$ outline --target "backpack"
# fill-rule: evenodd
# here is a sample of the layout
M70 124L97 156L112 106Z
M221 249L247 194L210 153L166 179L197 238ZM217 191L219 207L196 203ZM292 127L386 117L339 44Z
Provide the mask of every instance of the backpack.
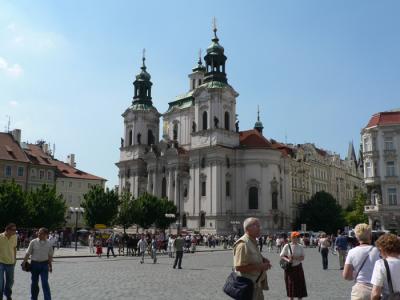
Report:
M387 273L387 277L389 289L389 295L387 299L390 300L400 300L400 292L398 291L394 292L391 276L391 275L388 263L386 259L383 259L385 267Z

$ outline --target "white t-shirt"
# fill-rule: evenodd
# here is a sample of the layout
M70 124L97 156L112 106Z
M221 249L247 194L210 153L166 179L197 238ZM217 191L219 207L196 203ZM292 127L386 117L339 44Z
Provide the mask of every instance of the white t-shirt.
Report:
M291 254L288 245L290 244L286 244L283 248L280 254L280 256L288 256L292 255L297 257L299 256L303 256L304 258L304 250L302 245L298 244L295 245L291 244L290 245L292 252ZM302 262L293 258L292 265L292 266L296 266L300 264Z
M374 267L376 261L380 259L379 256L379 250L375 247L370 250L372 246L358 246L351 249L348 253L345 263L353 266L353 277L355 277L368 253L368 257L358 275L356 282L371 283L371 278Z
M375 264L373 271L371 282L374 285L383 287L382 295L388 295L389 293L387 278L386 268L385 268L383 259L379 259ZM387 260L389 267L394 291L400 291L400 258L389 257L385 260Z

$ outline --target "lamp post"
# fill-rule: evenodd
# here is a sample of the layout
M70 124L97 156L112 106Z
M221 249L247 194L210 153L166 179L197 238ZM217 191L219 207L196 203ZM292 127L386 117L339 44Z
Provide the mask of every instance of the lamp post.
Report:
M80 207L70 207L69 209L71 213L76 215L75 229L75 251L77 251L77 245L78 235L77 228L78 224L79 214L84 212L84 208Z

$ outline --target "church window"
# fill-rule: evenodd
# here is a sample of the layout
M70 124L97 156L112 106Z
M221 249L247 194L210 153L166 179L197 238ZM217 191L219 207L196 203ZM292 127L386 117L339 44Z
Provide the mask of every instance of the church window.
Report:
M202 128L203 130L207 130L208 126L208 118L207 111L204 111L202 117Z
M192 89L195 89L195 79L193 79L192 82Z
M224 120L225 129L228 130L230 129L230 117L229 112L226 111L225 113Z
M187 227L187 218L186 214L183 214L182 219L182 227Z
M187 198L188 194L188 189L186 185L184 188L184 190L183 197L186 198Z
M276 210L277 208L278 210L278 191L277 193L276 191L272 193L272 209Z
M226 181L226 197L230 197L230 193L231 195L230 190L230 181Z
M162 191L161 196L162 198L166 198L167 197L166 193L167 195L166 189L167 191L166 183L166 179L167 178L163 177L162 182Z
M154 137L153 133L151 129L149 129L148 132L148 145L150 145L154 144Z
M201 184L201 194L203 197L206 196L206 181L202 181Z
M249 200L249 209L258 209L258 188L256 187L250 187L249 190L249 196L248 194Z
M129 145L132 145L133 143L133 134L131 129L129 132Z
M198 85L200 86L202 84L202 80L200 79L198 79Z
M173 140L176 141L178 136L178 125L176 122L173 126Z
M230 160L227 156L226 158L226 166L229 170L230 166Z
M206 224L205 219L205 214L206 213L202 212L200 214L200 227L205 227L205 222Z
M206 165L206 161L204 156L201 160L201 168L203 168L204 169Z

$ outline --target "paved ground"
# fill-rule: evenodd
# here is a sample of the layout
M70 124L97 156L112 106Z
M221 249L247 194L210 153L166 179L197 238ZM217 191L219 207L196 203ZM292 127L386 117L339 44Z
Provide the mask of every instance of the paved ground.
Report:
M189 299L230 299L221 290L225 280L231 269L232 259L231 251L219 251L217 252L203 252L184 255L183 270L171 269L172 260L166 256L159 256L158 263L154 266L149 259L142 266L137 257L131 258L125 257L109 258L55 258L54 273L50 275L50 283L54 300L72 299L98 300L121 299L153 300L158 299L172 300ZM352 282L345 282L340 275L337 256L330 255L329 267L327 271L322 270L320 255L316 249L305 249L306 258L304 265L305 273L309 295L308 299L349 299ZM265 299L286 299L283 277L283 272L278 265L278 254L262 252L271 260L274 267L268 272L270 291L265 292ZM18 265L15 273L14 300L30 299L30 274L21 271Z

